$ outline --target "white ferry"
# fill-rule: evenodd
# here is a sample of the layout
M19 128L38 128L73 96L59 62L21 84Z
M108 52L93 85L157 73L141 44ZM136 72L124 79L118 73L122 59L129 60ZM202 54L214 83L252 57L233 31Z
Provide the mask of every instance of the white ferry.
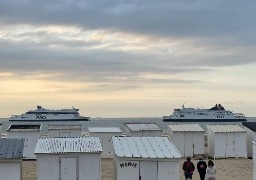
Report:
M80 110L73 107L70 109L65 109L53 110L42 108L41 106L37 106L37 109L35 110L31 110L25 113L26 114L16 115L12 115L9 120L10 121L90 121L89 117L80 116L78 112Z
M172 115L163 117L163 121L178 122L239 122L246 121L246 118L244 114L240 113L234 113L230 111L225 110L225 109L221 104L215 105L215 106L209 109L191 108L186 108L185 109L184 104L181 109L174 109L174 111Z

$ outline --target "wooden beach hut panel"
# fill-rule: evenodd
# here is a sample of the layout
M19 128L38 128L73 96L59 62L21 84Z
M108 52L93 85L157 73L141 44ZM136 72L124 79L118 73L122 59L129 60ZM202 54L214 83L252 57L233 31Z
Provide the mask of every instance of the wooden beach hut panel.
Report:
M205 153L204 150L204 139L205 131L197 124L173 124L168 126L168 128L167 132L172 141L178 149L179 151L184 157L196 155L201 155Z
M113 149L112 136L121 136L122 134L122 132L120 128L118 127L88 127L89 135L90 136L99 137L101 141L103 148L102 158L113 158Z
M142 136L159 137L163 135L163 130L159 128L156 124L150 123L127 123L123 125L125 126L125 132L127 136L142 137Z
M246 138L247 152L247 156L250 158L254 157L253 156L253 146L252 141L256 141L256 122L242 122L242 123L244 127L247 132Z
M21 180L22 178L22 160L23 154L24 140L20 139L0 139L0 179L7 180Z
M37 154L37 180L54 180L58 179L65 180L74 180L81 179L100 180L101 176L101 156L102 148L99 137L76 137L74 138L47 138L39 139L35 151L36 156Z
M115 155L114 158L114 179L117 180L143 179L152 180L164 180L168 179L177 180L179 179L179 162L181 155L173 143L166 137L113 137L113 143Z
M14 139L24 139L24 145L23 158L26 159L36 159L36 157L34 154L35 147L37 142L41 135L41 125L39 124L12 124L8 127L7 132L7 138Z
M246 138L246 130L241 127L237 125L208 125L207 128L208 143L209 155L214 157L217 158L240 157L247 157Z
M80 137L81 135L81 126L79 125L49 125L48 128L48 137L55 137L53 138L62 137Z

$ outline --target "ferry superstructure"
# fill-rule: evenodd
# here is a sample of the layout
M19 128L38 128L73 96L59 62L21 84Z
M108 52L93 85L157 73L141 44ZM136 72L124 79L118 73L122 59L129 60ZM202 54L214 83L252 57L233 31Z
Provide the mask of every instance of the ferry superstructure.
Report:
M70 109L60 109L54 110L42 108L41 106L37 106L37 109L28 111L26 113L19 115L12 115L9 120L10 121L88 121L91 119L88 117L80 116L80 115L78 111L80 110L73 107Z
M172 115L163 117L163 121L178 122L239 122L246 121L246 118L244 114L240 113L233 113L232 111L226 110L225 109L221 104L216 104L215 106L209 109L193 108L187 108L183 105L181 109L174 109L174 111Z

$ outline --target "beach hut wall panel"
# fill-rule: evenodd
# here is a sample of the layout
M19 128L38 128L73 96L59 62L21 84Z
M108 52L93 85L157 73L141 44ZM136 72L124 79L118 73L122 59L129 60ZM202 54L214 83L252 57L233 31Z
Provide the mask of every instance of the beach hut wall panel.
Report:
M81 135L81 126L77 125L49 125L48 128L48 137L56 137L54 138L59 137L80 137Z
M252 143L253 149L252 147L253 151L252 154L253 152L253 180L256 180L256 143L254 140Z
M90 136L99 137L101 141L103 148L102 158L113 158L113 149L112 136L121 136L122 134L122 132L120 128L118 127L88 127L89 135Z
M163 130L159 128L156 124L148 123L128 123L124 124L125 128L125 132L127 136L141 137L144 136L155 137L159 137L163 135Z
M21 180L22 178L22 157L24 144L24 140L20 139L0 139L0 155L1 153L0 160L0 179L7 180Z
M218 158L238 157L242 157L246 158L247 157L246 138L246 130L245 130L241 127L237 125L209 125L208 127L207 125L208 146L209 155Z
M99 137L76 137L74 138L49 138L39 139L35 151L36 156L37 154L37 180L54 180L58 179L65 180L75 180L80 179L97 180L101 180L101 156L102 148Z
M247 131L246 139L247 143L246 141L247 149L247 156L251 158L252 156L253 158L253 148L252 141L256 141L256 122L242 122L243 125L245 130Z
M179 124L175 125L169 125L167 131L168 135L177 148L183 157L204 154L204 137L205 131L197 124Z
M25 125L17 124L13 124L9 126L7 130L7 138L14 139L24 139L24 143L23 158L26 159L36 159L36 157L34 154L35 147L37 142L41 135L41 125L30 124Z
M114 157L114 171L113 175L115 180L128 180L135 179L158 180L164 180L168 179L177 180L179 179L179 162L181 155L173 143L166 137L113 137L113 143L115 156Z

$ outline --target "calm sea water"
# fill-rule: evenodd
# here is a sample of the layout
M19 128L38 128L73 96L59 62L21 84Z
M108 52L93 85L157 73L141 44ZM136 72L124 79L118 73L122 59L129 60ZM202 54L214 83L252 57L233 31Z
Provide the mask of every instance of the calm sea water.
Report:
M170 124L186 124L191 122L163 122L161 117L156 117L154 118L91 118L91 121L79 122L41 122L42 126L42 130L46 130L48 124L53 125L81 125L82 129L82 131L87 131L88 126L89 127L120 127L122 131L124 128L123 124L128 123L154 123L160 127L161 129L166 130ZM240 122L192 122L198 124L205 130L207 125L216 124L233 124L242 125L242 123ZM8 120L8 118L0 118L0 120L2 124L2 132L6 131L6 130L9 126L11 124ZM30 123L31 124L39 124L39 122L15 122L15 124L22 124L26 123L26 124ZM256 122L256 117L251 117L246 119L249 122Z

